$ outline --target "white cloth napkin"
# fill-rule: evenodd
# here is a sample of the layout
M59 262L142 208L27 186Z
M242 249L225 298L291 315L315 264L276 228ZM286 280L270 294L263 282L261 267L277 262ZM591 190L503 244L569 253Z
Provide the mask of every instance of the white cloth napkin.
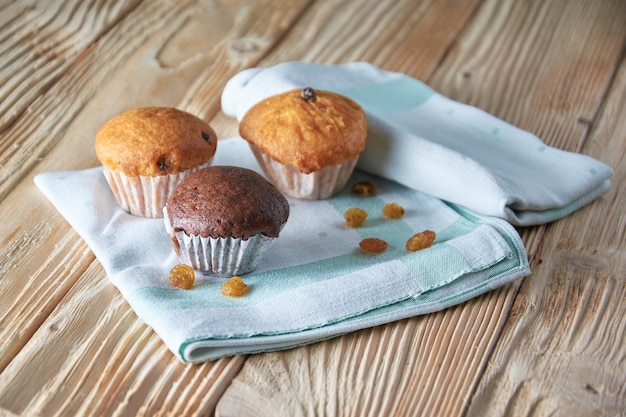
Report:
M290 219L256 271L243 277L251 291L241 298L224 297L219 286L225 280L200 274L193 289L187 290L176 289L168 283L169 269L178 262L161 219L138 218L125 213L117 204L104 178L102 167L88 170L45 173L35 177L35 183L89 246L103 266L111 282L117 287L141 320L154 329L168 347L181 361L195 363L230 355L284 349L330 338L352 331L442 309L462 302L529 273L527 257L519 236L510 224L501 219L476 215L434 197L359 171L354 173L351 183L369 178L380 192L374 197L353 196L349 186L338 196L322 201L290 200ZM241 165L261 172L246 142L236 138L219 142L214 165ZM404 247L407 238L423 229L435 230L437 238L433 247L409 254ZM358 229L347 228L342 213L349 207L361 207L369 213L366 223ZM373 255L359 250L358 243L363 237L378 237L386 240L390 246L383 254ZM381 211L383 203L399 202L407 211L401 220L384 219Z
M403 74L385 71L366 63L354 63L334 66L299 62L288 62L269 68L255 68L242 71L228 82L222 94L223 112L240 120L251 106L266 97L294 88L311 87L339 92L354 99L366 110L370 126L366 146L357 166L361 169L483 214L500 217L516 225L533 225L553 221L570 213L608 191L612 174L611 168L588 156L563 151L546 145L537 137L513 126L477 108L453 101L435 92L425 84Z

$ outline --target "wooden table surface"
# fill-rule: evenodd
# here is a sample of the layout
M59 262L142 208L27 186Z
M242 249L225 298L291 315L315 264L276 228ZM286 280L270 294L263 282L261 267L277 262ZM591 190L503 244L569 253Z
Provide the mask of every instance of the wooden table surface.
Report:
M626 416L626 2L622 0L406 0L347 0L229 1L189 0L1 1L0 11L0 416L503 416ZM237 122L220 112L220 95L225 82L243 68L271 65L290 60L336 63L364 61L418 78L452 99L474 105L535 134L551 146L596 157L616 170L611 190L591 204L552 224L517 228L527 248L532 274L528 277L447 310L345 335L328 341L286 351L231 357L198 365L184 365L170 353L154 332L140 321L108 279L93 253L32 183L36 173L98 166L92 142L101 123L125 109L145 105L173 105L207 119L223 139L237 134Z

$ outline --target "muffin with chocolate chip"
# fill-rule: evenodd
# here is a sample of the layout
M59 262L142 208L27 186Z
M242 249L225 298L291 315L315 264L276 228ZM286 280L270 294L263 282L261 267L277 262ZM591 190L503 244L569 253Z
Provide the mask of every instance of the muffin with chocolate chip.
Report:
M308 88L296 89L270 97L254 105L243 117L239 126L239 135L248 141L260 165L271 182L285 194L292 197L306 199L324 199L336 194L344 187L355 167L360 153L364 150L367 131L367 122L365 113L361 106L348 97L332 92Z
M250 169L232 166L212 166L192 173L178 185L168 200L164 212L165 227L180 261L198 270L214 275L229 277L250 272L256 268L270 246L279 235L289 216L289 205L285 197L261 175Z
M208 123L189 113L171 107L144 107L130 110L117 115L105 123L97 133L95 144L96 154L104 169L104 173L114 195L121 207L131 214L144 217L162 217L165 203L177 184L189 174L199 169L210 165L215 154L217 143L217 135Z

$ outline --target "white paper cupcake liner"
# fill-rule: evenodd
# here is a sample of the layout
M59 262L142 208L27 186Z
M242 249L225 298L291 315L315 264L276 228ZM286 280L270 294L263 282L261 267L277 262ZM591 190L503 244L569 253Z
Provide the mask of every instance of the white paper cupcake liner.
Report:
M134 215L144 217L163 217L163 209L169 197L177 185L187 176L193 172L211 165L213 157L207 162L199 166L174 174L159 176L128 176L121 172L104 168L104 175L119 205L126 211Z
M342 164L335 165L326 167L308 174L302 173L292 166L280 163L263 152L253 144L249 144L258 162L270 182L275 185L277 189L287 196L300 199L326 199L336 194L341 191L348 181L358 161L358 156Z
M275 239L261 234L254 235L246 239L229 237L225 238L206 238L196 235L188 235L182 231L176 232L172 227L165 207L163 213L165 228L175 247L177 255L181 262L191 266L196 270L210 274L225 277L245 274L256 269Z

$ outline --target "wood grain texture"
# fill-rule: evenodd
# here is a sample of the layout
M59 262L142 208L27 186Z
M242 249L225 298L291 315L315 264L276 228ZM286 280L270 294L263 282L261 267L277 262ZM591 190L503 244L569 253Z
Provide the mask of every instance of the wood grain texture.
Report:
M122 297L102 273L100 265L94 262L67 294L66 301L46 319L32 337L27 348L22 350L0 375L0 403L2 408L22 416L108 415L204 415L211 413L219 396L243 362L243 357L213 362L198 366L184 366L177 361L151 329L139 322ZM105 304L96 300L107 300Z
M96 8L85 2L76 3L63 1L37 2L12 2L3 8L3 27L4 41L0 49L3 59L0 65L0 74L5 82L0 85L0 132L10 126L37 98L62 77L75 60L100 36L113 26L137 5L138 1L124 2L112 0L103 2Z
M559 1L545 2L488 1L483 3L472 25L468 27L450 51L444 64L445 70L437 71L431 82L432 86L447 96L483 109L517 126L534 133L552 146L572 151L579 151L605 95L621 55L626 37L626 27L623 23L626 12L626 3L619 0L595 1Z
M43 199L42 195L34 186L31 179L26 183L22 182L3 200L0 209L0 216L4 227L0 229L0 239L2 250L0 258L0 338L0 370L2 370L20 349L27 343L34 332L63 299L71 287L94 259L94 255L77 235Z
M121 2L119 6L112 2L99 4L93 9L83 2L78 7L72 2L47 2L45 7L36 2L9 7L18 11L12 12L8 24L2 30L7 50L0 65L0 79L4 80L0 87L0 171L0 199L4 198L15 185L59 140L70 118L76 114L102 79L94 78L82 78L85 74L80 71L70 71L71 77L67 76L68 72L106 31L109 27L132 9L133 2ZM46 120L46 108L49 113L59 105L66 105L65 119ZM124 53L114 54L108 58L114 69L115 60L124 59ZM77 98L82 96L82 100L64 100L69 96ZM105 70L97 75L108 75Z
M583 152L605 161L614 168L613 189L598 202L550 226L534 264L534 274L524 281L505 329L469 409L468 416L521 416L542 415L565 416L622 416L626 415L626 277L626 213L623 209L626 201L623 184L626 180L626 141L614 139L626 135L626 122L622 116L626 111L626 60L622 64L612 85L611 91L583 148Z
M472 382L475 367L481 367L482 357L490 342L483 334L497 332L502 314L509 309L500 303L507 302L507 297L494 297L494 302L473 301L436 313L357 332L326 342L288 351L256 355L249 358L220 401L216 410L218 416L310 416L323 415L340 416L425 415L458 415L467 399L462 394ZM432 386L446 387L438 393Z
M210 120L220 112L220 102L222 90L227 81L237 72L243 69L254 66L281 40L292 25L309 6L310 0L289 1L289 7L285 8L282 2L266 2L262 4L255 3L255 7L246 6L238 8L231 20L232 29L220 42L220 47L212 51L210 62L196 78L179 103L179 107L206 119ZM235 135L236 131L223 131L220 125L212 122L221 138L226 138Z
M444 415L449 416L626 415L625 289L626 123L623 116L626 109L626 3L619 0L568 1L456 0L383 1L335 0L245 1L218 2L209 0L50 2L0 0L0 237L0 417L88 415L115 416L305 416ZM90 250L33 185L33 176L42 171L85 168L97 165L92 140L103 121L127 108L151 104L178 106L209 120L222 138L237 134L237 124L218 110L223 83L239 70L254 65L269 66L289 59L333 63L363 60L419 78L450 97L480 107L543 138L550 145L591 155L616 168L613 190L593 204L554 224L520 229L534 275L447 310L357 332L317 344L281 352L229 358L194 366L179 363L149 327L141 323L108 279Z
M425 0L404 2L384 1L351 1L328 0L315 2L301 19L298 26L287 33L283 40L262 62L263 67L295 59L333 64L357 61L366 61L385 69L402 72L422 80L428 79L453 45L459 32L468 24L481 3L477 0L462 2L452 0L440 1Z

